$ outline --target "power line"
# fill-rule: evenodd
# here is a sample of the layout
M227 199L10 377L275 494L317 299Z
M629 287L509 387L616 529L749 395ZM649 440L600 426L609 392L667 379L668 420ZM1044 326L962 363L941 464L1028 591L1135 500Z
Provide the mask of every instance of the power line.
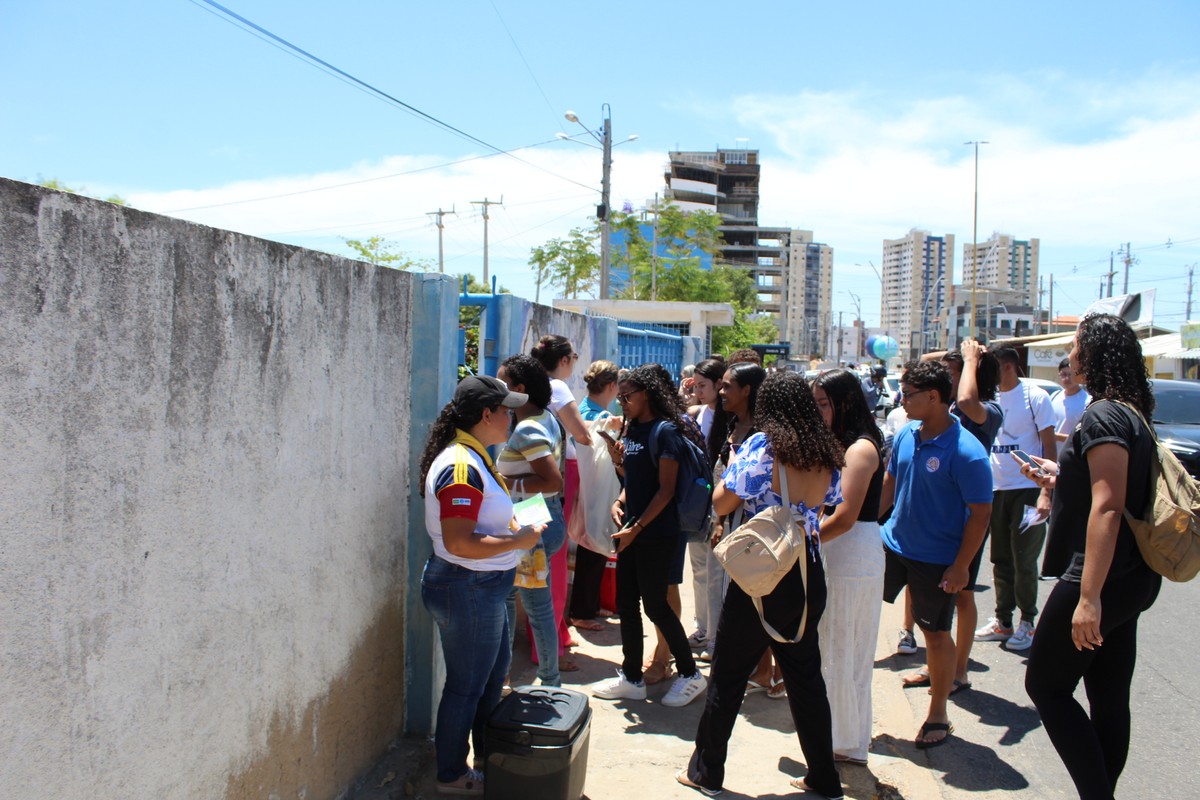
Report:
M540 83L537 78L524 54L495 3L493 0L491 5L496 15L518 54L551 113L557 121L558 115Z
M205 3L258 36L264 37L298 55L312 65L374 96L453 134L560 179L589 189L593 188L518 157L507 151L462 130L397 98L392 95L320 58L276 34L212 0L191 0L194 4Z

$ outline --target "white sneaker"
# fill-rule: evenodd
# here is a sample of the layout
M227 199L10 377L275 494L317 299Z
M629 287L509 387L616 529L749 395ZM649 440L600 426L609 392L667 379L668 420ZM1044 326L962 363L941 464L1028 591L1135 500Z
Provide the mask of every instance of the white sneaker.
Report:
M618 670L616 677L605 680L592 685L591 692L594 697L611 700L623 699L645 700L647 695L646 686L643 681L633 682L627 680L622 671Z
M1013 629L1002 626L1000 622L996 617L992 617L984 626L975 631L974 637L975 641L1008 641L1013 635Z
M697 671L693 676L687 677L680 675L673 682L671 687L661 701L664 706L671 707L681 707L687 705L704 691L707 687L707 680Z
M913 631L906 629L901 629L896 650L897 653L908 655L915 654L918 649L917 643Z
M469 768L465 774L453 782L445 783L438 782L435 786L437 793L446 795L465 796L480 796L484 794L484 775L481 771Z
M701 630L697 630L688 637L688 645L693 650L698 650L704 648L707 642L707 633Z
M1006 649L1013 651L1023 651L1027 650L1031 647L1034 633L1034 628L1033 624L1025 620L1021 620L1016 628L1014 633L1007 641L1005 645Z

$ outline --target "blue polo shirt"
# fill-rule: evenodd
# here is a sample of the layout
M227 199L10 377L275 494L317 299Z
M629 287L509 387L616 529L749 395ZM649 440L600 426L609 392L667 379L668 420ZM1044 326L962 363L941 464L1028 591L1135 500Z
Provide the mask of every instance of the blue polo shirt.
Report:
M941 565L953 563L958 553L969 514L968 504L992 502L992 473L988 453L977 439L965 430L957 419L952 416L952 424L946 431L930 440L920 441L920 424L914 422L902 429L895 437L888 468L895 481L895 500L891 516L880 532L884 543L892 551L912 560Z

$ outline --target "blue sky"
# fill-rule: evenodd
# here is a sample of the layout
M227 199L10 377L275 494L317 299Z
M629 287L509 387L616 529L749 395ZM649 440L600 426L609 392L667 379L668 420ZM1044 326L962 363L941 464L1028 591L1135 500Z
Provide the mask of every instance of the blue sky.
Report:
M979 238L996 230L1041 240L1041 273L1055 276L1055 311L1076 313L1095 297L1111 251L1130 241L1134 258L1130 289L1158 288L1156 320L1173 327L1183 320L1188 265L1200 262L1200 57L1200 6L1193 2L952 4L660 3L623 6L491 0L440 3L228 1L228 8L398 99L502 150L542 143L507 159L380 100L246 31L198 0L5 3L0 21L0 175L23 180L54 178L97 194L119 193L139 208L334 252L346 252L340 237L385 236L415 257L437 258L437 233L426 211L455 208L445 227L447 271L482 271L482 221L473 200L505 198L491 213L491 271L516 292L533 297L528 248L584 224L598 196L600 153L553 137L557 131L580 132L561 117L568 108L597 128L603 103L611 104L615 139L640 136L615 150L613 201L643 205L660 189L667 150L746 146L762 151L761 224L805 228L835 249L834 310L854 314L849 292L860 294L867 323L878 321L879 290L867 261L880 262L881 241L917 228L956 235L956 270L972 226L973 162L968 140L985 140L979 164Z

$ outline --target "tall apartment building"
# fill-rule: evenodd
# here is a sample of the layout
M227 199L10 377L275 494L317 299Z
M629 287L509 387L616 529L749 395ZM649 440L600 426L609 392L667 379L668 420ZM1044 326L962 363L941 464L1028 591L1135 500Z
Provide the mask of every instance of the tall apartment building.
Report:
M671 151L664 175L666 184L665 199L686 211L704 210L721 215L720 230L724 243L717 259L718 263L739 267L749 272L756 285L758 310L772 315L778 326L780 340L789 342L794 358L823 353L824 334L831 326L832 248L812 242L812 233L758 225L760 167L758 150L720 149L713 151Z
M882 270L881 327L898 342L901 354L908 358L916 358L920 353L937 348L942 339L939 321L953 275L954 235L950 234L939 236L914 228L903 238L883 241Z
M793 356L801 358L805 356L830 358L830 332L833 326L832 311L832 283L833 249L826 244L813 242L812 231L792 230L789 237L788 266L784 283L784 306L787 310L783 339L790 343Z
M1015 290L1022 293L1022 300L1025 305L1035 305L1038 277L1039 253L1039 239L1019 240L1010 235L994 232L988 240L975 245L968 243L963 245L962 285L971 287L973 275L977 293L982 288Z

